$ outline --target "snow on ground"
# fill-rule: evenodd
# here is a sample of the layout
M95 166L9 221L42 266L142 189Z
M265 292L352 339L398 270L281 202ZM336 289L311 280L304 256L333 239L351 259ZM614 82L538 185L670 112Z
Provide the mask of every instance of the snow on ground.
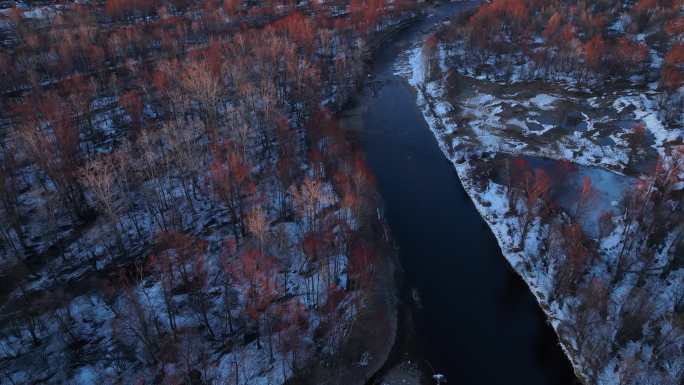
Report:
M558 107L563 97L542 93L529 97L504 97L476 90L453 105L449 101L443 80L424 82L425 65L420 46L408 51L397 64L395 74L405 78L416 89L418 105L446 157L451 160L465 189L496 237L505 257L528 285L559 335L562 347L579 376L588 379L595 361L585 351L575 332L567 331L582 327L579 320L583 300L577 295L558 296L554 293L556 282L554 261L543 253L541 244L549 235L549 228L536 217L523 241L519 215L512 215L507 187L490 180L484 186L473 178L478 161L493 153L567 160L590 167L581 168L580 176L589 176L597 192L597 210L615 210L623 191L633 187L633 180L621 175L629 163L631 154L624 132L611 133L612 142L604 144L582 134L579 130L592 131L597 123L606 123L610 119L581 113L578 118L583 125L577 124L572 132L555 137L550 145L535 143L533 136L541 136L557 127L552 124L542 125L543 131L532 134L524 128L534 119L523 120L509 118L503 119L504 111L521 105L539 116ZM640 287L634 274L627 276L611 288L605 318L590 329L595 344L613 342L621 328L625 309L641 293L660 293L654 301L644 303L655 303L648 322L643 329L644 337L625 344L615 352L592 381L604 385L619 384L621 376L633 375L625 371L623 363L631 362L643 384L654 384L680 380L684 374L684 357L676 355L665 362L665 370L659 370L662 364L654 353L656 336L668 335L662 331L674 330L669 315L683 290L684 268L672 270L663 282L659 278L649 279ZM652 146L662 157L666 143L681 137L681 130L667 130L657 116L654 95L627 93L607 98L591 98L585 101L589 109L612 103L616 115L627 115L628 119L642 121L655 139ZM617 218L613 232L599 240L598 253L604 261L595 265L590 274L601 288L601 277L610 277L609 269L616 265L625 225ZM597 217L590 214L586 230L596 238ZM503 132L506 125L518 127L522 132L522 137ZM663 252L655 257L661 264L667 261L668 242ZM676 337L672 342L672 349L684 348L682 337ZM570 202L564 209L572 212Z
M617 98L613 103L613 107L620 112L628 108L632 108L635 119L644 123L646 128L655 138L655 143L651 146L658 151L660 156L666 156L664 151L666 143L675 141L679 139L684 139L683 132L680 130L666 128L663 123L659 118L656 103L652 95L648 95L644 93L638 93L638 94L623 96Z
M554 108L554 103L559 99L553 96L545 94L540 94L530 99L530 102L540 109L548 110Z
M77 229L66 210L51 208L55 188L47 180L45 188L36 188L40 174L32 165L22 169L21 205L32 220L25 225L33 251L41 256L51 249L58 250L8 296L10 300L21 299L27 295L74 290L50 301L50 305L38 315L22 306L16 313L21 321L11 320L15 313L4 312L0 332L0 383L64 383L83 384L138 383L142 377L188 375L181 360L171 356L161 373L151 373L157 360L149 360L142 351L143 342L126 344L120 340L137 339L126 334L142 334L120 320L135 322L136 317L119 317L116 312L126 312L138 307L122 305L125 300L139 302L158 340L152 342L165 345L171 333L170 316L163 311L167 306L163 285L141 263L148 260L157 233L167 229L165 214L173 211L172 228L207 242L207 254L202 262L207 274L206 294L209 298L209 321L199 319L187 287L172 287L171 302L177 306L176 325L188 337L188 342L203 341L214 371L218 383L230 383L234 362L240 365L240 384L278 384L293 375L292 359L279 350L268 358L265 347L257 348L254 339L254 320L249 320L246 313L245 286L238 288L235 301L226 299L219 272L223 267L221 249L231 238L230 224L235 220L223 204L206 199L211 191L205 174L200 174L189 188L185 175L173 172L143 176L132 192L121 182L114 189L114 204L121 215L109 224L102 214L92 222ZM273 274L283 281L276 304L294 301L306 308L306 330L300 333L302 344L291 353L304 366L310 356L333 357L358 313L365 305L357 281L353 287L348 275L348 251L339 246L349 230L358 231L360 226L350 208L342 208L332 183L322 182L312 219L273 215L279 199L288 200L287 206L301 205L282 196L276 181L259 179L258 191L252 193L263 209L271 214L268 232L273 237L283 235L287 250L276 250L281 270ZM81 139L82 150L108 154L122 142L132 120L113 95L99 95L92 100L90 119L93 133ZM325 221L335 239L326 239L326 248L335 243L336 250L326 250L325 264L305 256L301 245L305 233L315 231L316 221ZM66 6L22 6L22 16L36 24L55 17ZM116 281L123 268L136 269L136 279L126 289L104 295L97 285ZM222 333L216 339L207 337L205 322L218 328L227 314L236 317L236 332ZM273 331L261 320L261 339L279 339L293 325L277 325L279 331ZM397 26L417 14L408 10L376 27L378 32ZM172 210L144 207L144 195L158 195ZM328 290L336 287L345 293L336 308L327 310ZM332 104L344 102L348 95L335 84L326 100ZM198 116L189 110L184 114L186 131L200 127ZM260 132L244 133L246 143L261 143ZM155 120L157 113L152 105L145 103L143 113L150 120ZM68 333L62 327L74 327L78 341L67 341ZM204 147L205 141L187 137L187 143ZM218 108L221 118L229 112L225 101ZM36 325L37 343L29 334L30 325ZM383 359L388 352L373 357L371 367ZM253 171L261 174L267 164L256 164ZM227 302L235 302L235 311L222 308ZM122 235L119 249L114 238L117 231ZM56 319L61 314L68 318L62 326ZM0 262L15 262L18 257L13 255ZM311 177L319 178L321 173L308 170ZM10 13L9 9L0 11L0 19ZM339 52L337 39L330 50ZM89 190L85 199L95 201ZM172 356L183 352L163 352ZM10 26L1 19L0 27ZM182 343L189 350L197 347ZM22 310L29 310L31 314L19 314ZM336 320L325 319L334 313ZM46 85L59 79L43 81ZM138 167L146 172L152 167Z
M128 325L123 325L117 320L116 311L126 311L131 307L122 293L117 293L113 302L108 304L100 294L77 296L63 308L39 316L41 327L38 333L42 342L39 347L26 344L29 336L26 330L21 330L19 335L11 332L0 334L0 359L13 358L6 361L7 367L0 366L17 384L34 377L36 373L26 373L18 369L24 367L39 368L49 374L53 381L83 385L116 383L122 379L126 382L139 373L139 368L127 363L120 367L102 366L109 361L86 363L72 371L50 371L68 362L66 345L73 343L64 339L65 333L60 323L54 321L55 314L68 315L74 333L85 342L84 353L96 350L113 353L115 349L112 345L126 340ZM314 333L326 315L318 306L327 302L325 290L315 299L307 294L312 282L327 282L329 272L314 268L310 275L304 276L299 268L307 265L307 258L299 248L304 233L300 225L290 222L284 222L271 229L270 234L282 231L286 236L288 252L282 254L293 259L287 262L282 298L301 298L301 302L306 308L306 330L296 331L302 342L298 346L295 353L285 353L274 348L274 360L269 359L268 334L261 336L262 348L257 348L257 342L253 341L243 346L238 342L232 351L225 354L205 340L195 341L188 339L189 344L204 343L213 366L211 376L219 383L229 383L234 376L235 362L239 365L240 383L257 384L281 384L293 375L292 357L297 357L297 362L306 362L313 353ZM164 325L169 324L160 283L150 277L143 280L133 288L135 296L144 309L155 309L154 321ZM175 294L172 301L177 304L176 327L182 330L200 327L200 321L192 311L189 296L185 294ZM358 293L350 292L336 310L343 325L351 325L356 315ZM340 254L331 257L337 267L335 280L343 289L347 284L347 255ZM211 301L210 320L216 328L221 324L221 305L228 300L218 295ZM220 267L219 255L213 255L207 259L205 267L209 276L218 276ZM51 364L28 363L37 348ZM271 338L279 341L282 334L295 325L289 324ZM221 292L221 283L215 283L216 287L210 287L207 292ZM167 366L166 376L171 376L174 369ZM327 345L329 349L334 349L335 341L331 340ZM239 339L243 336L232 335L226 338ZM136 351L139 357L145 356L143 351ZM236 309L245 305L233 304ZM246 286L238 292L247 292ZM329 197L328 205L335 198ZM240 295L240 302L247 300ZM193 351L200 348L192 346Z

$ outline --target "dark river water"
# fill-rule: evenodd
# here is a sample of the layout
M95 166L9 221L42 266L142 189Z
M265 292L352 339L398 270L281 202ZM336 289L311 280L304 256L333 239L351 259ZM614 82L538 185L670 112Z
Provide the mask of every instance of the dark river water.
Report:
M576 383L571 368L558 345L556 337L527 287L506 262L493 235L478 213L461 185L454 169L439 150L437 142L416 106L414 93L406 82L393 74L393 67L399 53L408 48L443 19L472 5L454 3L441 6L419 24L404 31L383 47L376 55L367 87L349 114L355 115L368 162L376 175L386 209L385 213L400 251L406 288L418 288L423 306L417 313L416 328L421 354L437 371L446 375L450 384L552 385Z

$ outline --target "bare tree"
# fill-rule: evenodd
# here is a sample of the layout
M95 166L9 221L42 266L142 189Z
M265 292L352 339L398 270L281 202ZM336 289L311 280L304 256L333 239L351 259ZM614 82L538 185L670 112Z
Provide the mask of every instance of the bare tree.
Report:
M118 217L119 211L116 205L116 194L115 187L118 183L117 170L115 166L114 155L103 155L91 161L80 170L80 176L85 186L89 188L96 202L96 206L106 217L110 227L116 236L118 244L123 251L123 242L121 234L118 228Z
M217 74L213 73L208 63L204 60L199 59L189 63L185 66L182 84L185 89L193 96L199 104L206 130L210 138L216 138L217 122L217 106L219 101L221 88L221 81Z
M317 227L317 214L323 194L323 184L320 180L308 177L306 177L298 189L293 190L293 195L296 205L303 217L309 231L314 231Z

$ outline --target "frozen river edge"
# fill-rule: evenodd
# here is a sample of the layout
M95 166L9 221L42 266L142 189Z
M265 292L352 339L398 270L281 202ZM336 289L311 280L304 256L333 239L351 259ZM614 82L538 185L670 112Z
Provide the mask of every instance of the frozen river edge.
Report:
M400 59L396 66L396 74L405 78L416 94L416 104L431 131L435 137L443 154L453 166L464 189L494 235L505 259L512 268L523 280L537 301L553 329L558 337L559 344L571 364L576 376L581 379L583 383L588 383L586 373L576 357L568 347L568 343L559 332L559 328L563 315L553 311L549 303L542 292L542 287L538 284L539 280L546 281L546 279L524 269L523 265L525 251L515 251L515 238L507 233L509 229L505 221L499 220L508 207L507 197L502 189L488 188L483 192L479 192L471 175L472 166L466 158L466 154L459 152L450 153L448 144L442 135L447 133L456 131L456 124L450 121L446 114L453 109L440 85L435 86L440 80L426 84L421 79L423 70L420 62L418 64L420 48L412 51L408 51L406 57Z

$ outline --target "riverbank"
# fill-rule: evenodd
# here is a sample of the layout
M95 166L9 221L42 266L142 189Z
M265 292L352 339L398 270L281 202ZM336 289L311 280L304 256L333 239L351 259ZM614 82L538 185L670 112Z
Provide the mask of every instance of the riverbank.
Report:
M379 212L378 224L383 227L386 243L383 248L383 254L375 274L374 287L370 290L368 300L355 322L337 362L344 362L348 365L340 365L333 363L313 364L308 368L306 378L296 379L298 384L332 385L363 384L419 384L429 382L432 374L421 354L415 331L414 317L416 304L409 297L407 289L402 281L403 274L401 262L385 218ZM398 37L406 42L415 34L440 25L433 20L421 23L441 7L455 7L448 2L434 1L425 3L423 7L411 17L396 22L371 38L366 46L364 55L368 64L366 81L362 81L359 95L352 95L337 113L341 120L340 125L350 131L355 141L364 124L363 120L367 107L363 102L365 93L376 86L373 70L377 54L394 43L394 39Z
M408 374L402 368L405 363L427 360L434 369L424 370L428 383L433 372L445 373L449 380L460 384L503 383L517 382L529 384L568 384L567 365L560 350L555 347L536 303L518 279L507 267L493 237L470 201L457 199L465 194L451 166L447 165L415 104L415 98L402 79L394 75L394 66L398 57L415 43L415 38L401 34L394 43L376 57L366 89L355 104L360 108L344 113L348 120L341 124L357 132L368 162L378 179L379 189L385 201L386 216L398 246L404 273L405 289L422 299L414 329L418 340L412 350L411 344L398 347L392 360L400 373ZM430 27L413 30L418 39L452 15L477 4L451 3L449 9L429 14ZM484 369L492 362L497 362L500 370L494 371ZM384 373L392 377L397 372L388 364Z
M393 363L392 357L399 332L399 317L403 317L399 297L401 270L401 264L392 243L391 235L388 227L378 209L377 227L379 231L378 242L382 243L381 254L375 263L374 277L371 288L366 291L366 297L350 330L346 342L333 361L314 361L305 367L302 375L287 382L293 385L356 385L374 384ZM360 94L366 89L366 74L370 73L375 54L399 34L420 22L428 11L438 5L426 2L423 7L408 17L396 21L370 38L365 47L363 55L368 66L357 81ZM335 114L344 120L340 125L346 129L357 128L361 125L362 106L355 102L358 95L343 95L342 100L335 100L328 104Z
M503 254L512 268L524 281L546 315L577 377L585 384L613 384L615 379L654 378L681 378L676 370L658 369L678 367L683 360L677 354L660 357L641 354L652 349L669 351L669 342L658 342L665 338L659 330L668 330L677 336L676 299L681 291L682 269L665 268L662 277L640 273L633 276L617 274L625 229L630 229L617 209L626 190L633 188L630 180L597 187L590 177L577 181L592 193L591 211L609 214L611 228L600 230L600 216L580 212L577 195L569 208L561 200L550 221L534 214L523 227L525 209L512 202L511 183L497 180L497 174L511 175L507 165L533 162L549 162L541 159L549 158L578 174L611 173L617 181L627 172L640 179L645 186L651 183L648 175L654 168L653 153L665 155L661 167L677 167L667 155L677 153L668 144L682 136L681 132L664 127L653 108L656 93L651 91L627 90L589 96L536 92L532 84L509 88L501 84L470 79L451 71L445 49L437 48L439 62L430 66L420 43L407 52L396 72L408 81L417 94L417 103L444 155L451 163L468 195L494 235ZM565 266L560 264L567 254L562 250L553 251L554 241L553 227L567 226L568 222L578 224L587 235L587 242L597 249L586 276L572 277L572 288L588 281L587 287L580 289L558 288ZM646 140L632 144L630 128L640 120L645 121ZM665 251L653 257L660 262L651 266L669 266L671 256ZM569 184L558 174L551 174L553 183ZM674 245L665 237L665 250L670 250ZM555 111L565 112L558 123ZM578 118L569 126L567 116Z
M512 268L525 282L549 320L557 317L549 311L549 305L541 295L539 289L526 273L520 269L520 263L524 256L519 252L514 252L515 247L512 236L508 233L508 229L496 219L505 218L508 208L501 205L507 200L504 191L488 191L484 193L479 191L478 184L472 174L474 167L466 158L469 154L464 146L461 151L456 151L444 138L448 129L454 124L446 121L455 117L453 113L454 109L448 102L445 94L445 90L433 83L427 85L422 81L423 71L416 62L416 53L406 59L408 59L403 68L399 68L399 73L404 76L415 90L417 95L417 103L430 129L435 136L444 155L451 163L456 171L462 185L483 219L485 220L496 239L506 260ZM559 339L560 345L571 363L576 375L580 378L584 378L581 368L558 333L558 329L554 328ZM582 382L587 383L585 378Z

